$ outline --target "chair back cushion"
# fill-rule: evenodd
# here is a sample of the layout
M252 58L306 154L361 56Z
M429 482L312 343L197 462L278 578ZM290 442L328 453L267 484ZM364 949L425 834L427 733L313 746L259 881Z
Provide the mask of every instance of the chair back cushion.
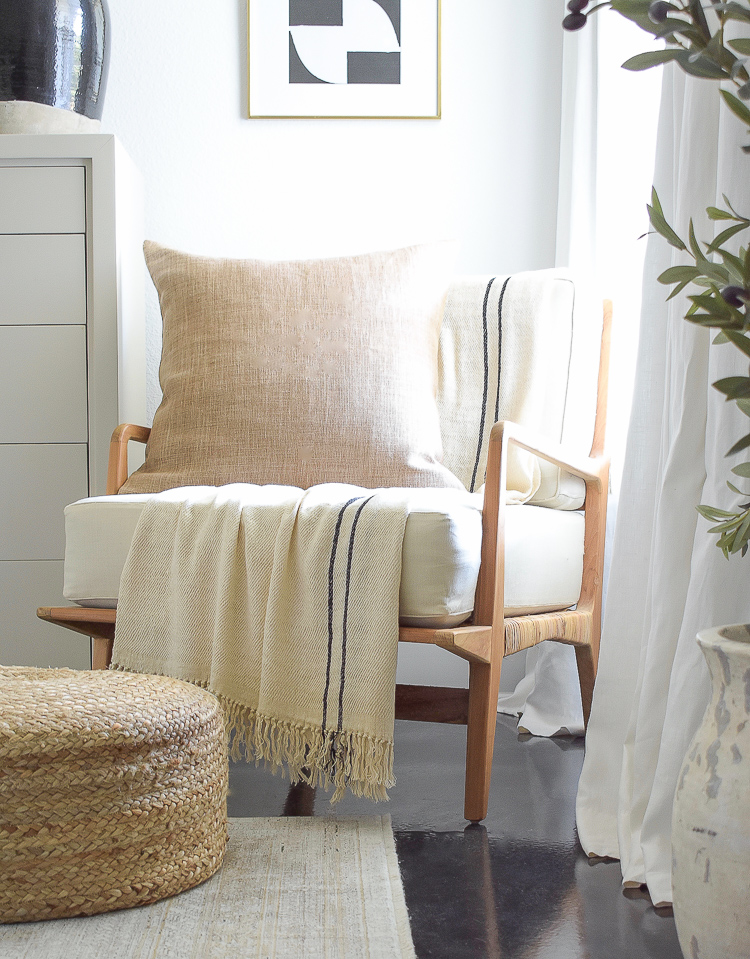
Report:
M125 482L122 493L148 493L186 485L219 485L239 482L307 487L325 482L344 482L367 487L462 487L461 483L442 463L440 428L436 403L438 336L454 253L452 244L431 244L389 252L335 259L282 262L207 259L145 243L146 261L159 296L164 323L160 376L163 398L155 416L144 465Z
M472 492L484 485L489 437L492 426L497 420L512 420L572 449L588 454L593 437L601 330L601 311L594 308L590 291L575 282L567 271L556 269L517 273L509 276L469 276L454 278L448 294L440 338L438 398L445 464ZM583 481L513 446L508 459L508 501L571 509L581 508L584 491Z

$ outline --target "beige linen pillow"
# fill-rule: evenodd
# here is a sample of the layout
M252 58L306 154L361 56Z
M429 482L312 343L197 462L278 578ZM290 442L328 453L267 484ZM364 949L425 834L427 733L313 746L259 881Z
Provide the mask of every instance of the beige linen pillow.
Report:
M282 262L202 258L171 250L149 241L144 246L147 264L158 293L164 323L160 381L164 396L155 416L144 465L122 486L122 493L154 492L179 486L239 482L307 487L324 482L344 482L367 486L464 487L443 464L436 397L438 341L442 311L451 272L453 249L451 244L432 244L347 258Z

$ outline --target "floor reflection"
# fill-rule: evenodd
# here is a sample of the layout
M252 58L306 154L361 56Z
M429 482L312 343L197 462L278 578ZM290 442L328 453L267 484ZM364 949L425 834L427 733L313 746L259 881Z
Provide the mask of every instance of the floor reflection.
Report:
M416 948L420 956L485 957L492 959L541 956L546 948L570 938L569 930L562 928L572 921L575 928L581 922L581 909L577 900L575 878L575 851L528 842L491 841L484 826L468 826L463 833L401 832L396 837ZM581 933L575 930L573 938L577 951L553 952L557 957L587 955L580 950ZM445 948L447 941L451 944L449 953Z
M347 796L333 808L326 795L301 784L290 787L288 782L253 764L231 764L229 816L391 815L418 959L681 959L672 917L656 912L647 897L622 894L619 862L588 860L578 846L574 819L575 794L583 756L582 740L519 737L511 720L502 717L498 723L489 816L483 825L468 827L462 816L465 729L419 723L396 723L396 785L387 804Z

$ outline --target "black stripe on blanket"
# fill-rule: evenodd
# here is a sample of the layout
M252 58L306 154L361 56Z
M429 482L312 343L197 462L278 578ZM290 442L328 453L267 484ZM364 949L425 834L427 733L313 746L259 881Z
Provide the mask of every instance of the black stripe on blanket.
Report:
M334 575L334 569L338 543L344 513L348 507L363 497L353 497L340 508L334 532L328 572L328 645L327 656L326 679L323 697L322 714L322 730L325 734L327 718L327 707L330 684L333 638Z
M499 421L500 389L500 379L502 367L502 336L503 304L504 298L510 278L510 276L505 279L501 289L498 306L498 349L497 372L497 385L494 422Z
M351 527L348 550L342 630L342 648L340 682L338 709L338 723L337 728L340 733L342 729L343 711L343 702L345 679L347 644L348 610L350 590L350 584L356 528L361 514L364 508L374 496L374 493L362 503L357 510Z
M469 490L473 493L482 450L487 403L489 380L488 330L487 323L487 309L490 291L496 277L493 277L489 282L485 292L483 307L483 357L484 371L483 396L476 457Z

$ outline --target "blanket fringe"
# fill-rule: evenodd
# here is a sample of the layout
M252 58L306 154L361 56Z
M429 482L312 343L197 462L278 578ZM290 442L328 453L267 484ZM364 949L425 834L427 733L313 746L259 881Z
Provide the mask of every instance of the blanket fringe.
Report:
M275 774L288 775L291 783L303 782L312 787L320 786L326 791L333 789L331 804L338 803L348 789L355 795L378 801L388 801L387 789L396 784L393 772L393 741L375 738L360 732L322 729L320 725L294 723L258 713L255 709L232 700L213 690L208 682L180 676L176 677L206 689L218 698L223 710L226 731L230 744L230 759L262 762ZM113 663L109 669L121 671L153 673L152 669L141 669Z
M388 800L387 789L394 785L393 768L393 742L388 740L379 740L359 732L322 729L320 725L293 723L261 714L249 707L219 697L225 712L227 729L231 744L230 755L233 760L263 761L274 773L288 773L291 783L304 782L313 787L320 786L327 791L334 789L330 803L336 803L342 798L347 788L355 795L377 800Z

